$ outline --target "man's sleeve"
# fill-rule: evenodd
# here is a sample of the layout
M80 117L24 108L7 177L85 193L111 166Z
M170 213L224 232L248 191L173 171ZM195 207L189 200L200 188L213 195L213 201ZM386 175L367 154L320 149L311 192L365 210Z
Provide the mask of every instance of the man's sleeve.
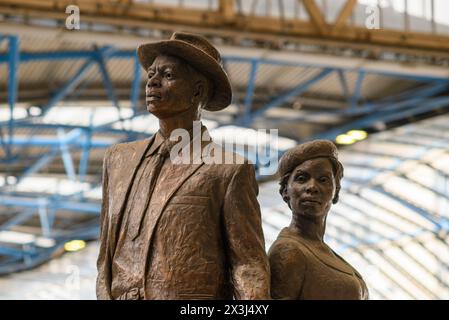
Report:
M96 291L97 299L106 300L112 299L110 291L111 282L110 267L110 260L108 243L109 221L109 208L108 185L108 160L112 149L108 149L105 154L103 162L102 187L102 204L100 218L100 244L99 255L97 261L97 269L98 271L96 283Z
M242 164L236 171L232 177L227 189L223 207L225 231L227 237L228 251L228 255L230 262L230 270L234 287L234 295L236 299L270 299L270 275L268 259L265 250L264 238L262 228L261 216L259 204L257 200L258 186L255 177L254 167L250 164Z

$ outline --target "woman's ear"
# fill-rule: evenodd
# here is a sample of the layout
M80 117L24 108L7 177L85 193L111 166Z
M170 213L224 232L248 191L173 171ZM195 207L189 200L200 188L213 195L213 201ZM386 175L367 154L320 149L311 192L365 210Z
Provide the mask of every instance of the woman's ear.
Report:
M281 195L283 199L288 205L290 208L290 198L288 194L287 187L288 186L285 186L282 191Z
M339 193L340 189L338 188L337 188L334 195L332 202L334 204L338 203L339 199Z

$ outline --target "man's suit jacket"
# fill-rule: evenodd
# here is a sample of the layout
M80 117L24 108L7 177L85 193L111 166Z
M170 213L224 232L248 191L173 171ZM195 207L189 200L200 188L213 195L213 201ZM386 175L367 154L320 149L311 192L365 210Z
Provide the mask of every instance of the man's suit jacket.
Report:
M252 299L269 299L270 274L268 261L264 246L260 209L257 199L258 190L253 166L246 162L242 164L212 164L204 159L197 164L180 164L184 167L175 185L167 185L162 194L154 195L161 198L156 208L151 208L151 216L147 225L150 235L146 251L145 265L141 269L145 273L143 287L146 299ZM127 143L120 143L109 148L105 154L103 168L103 199L101 217L100 251L98 259L97 295L98 299L111 299L111 264L117 241L126 198L136 170L147 149L153 141L154 137L148 139ZM212 143L207 146L212 147L225 153L222 148ZM232 156L241 157L226 153L226 157Z

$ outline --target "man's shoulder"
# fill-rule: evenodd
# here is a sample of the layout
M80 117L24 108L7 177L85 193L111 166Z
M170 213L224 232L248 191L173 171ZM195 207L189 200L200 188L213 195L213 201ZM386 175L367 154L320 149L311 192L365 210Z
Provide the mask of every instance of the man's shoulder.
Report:
M252 165L251 161L237 152L236 152L231 148L225 148L221 145L213 142L207 147L214 149L211 156L210 161L214 160L213 164L224 164L231 165L231 167L236 168L242 165Z
M254 167L250 160L238 153L231 149L224 148L220 145L216 143L212 142L208 147L209 148L213 148L213 152L209 151L212 149L210 149L205 153L203 153L203 160L205 164L209 165L210 170L216 170L220 172L225 175L234 175L238 171L242 170L247 171L254 171Z
M139 140L128 142L123 142L115 144L109 147L106 152L106 157L112 157L116 155L131 152L145 148L148 144L150 139L146 138L148 139Z

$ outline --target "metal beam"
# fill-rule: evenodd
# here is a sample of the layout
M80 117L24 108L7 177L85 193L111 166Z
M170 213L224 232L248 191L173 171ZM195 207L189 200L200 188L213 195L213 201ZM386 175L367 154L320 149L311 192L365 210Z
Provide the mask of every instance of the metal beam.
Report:
M105 59L105 54L103 49L96 54L96 60L99 67L100 72L106 92L110 100L117 109L121 117L120 111L120 107L119 102L115 93L114 87L109 75L109 73L106 66ZM106 49L107 50L110 48Z
M362 96L363 80L364 82L365 76L365 72L363 71L359 71L354 90L354 92L350 100L351 102L351 104L347 107L349 107L353 110L356 110L360 99Z
M50 109L58 103L64 99L64 97L68 95L79 83L86 74L89 69L95 64L94 60L87 60L81 67L72 78L67 81L52 97L44 108L42 114L45 114Z
M2 195L0 198L0 205L9 206L29 208L34 208L38 209L44 205L53 208L63 210L70 210L70 211L87 213L98 214L100 213L101 205L92 203L69 200L65 199L61 201L52 200L51 198L47 198L37 197L38 198L6 195Z
M348 58L316 54L293 52L281 52L273 50L244 48L231 48L218 46L223 53L223 60L228 63L233 62L251 63L253 59L258 59L260 64L269 64L283 66L289 66L323 68L333 68L338 69L344 72L356 72L363 71L369 74L386 76L409 80L426 82L431 81L444 81L449 82L449 73L444 68L424 65L412 65L414 66L400 65L392 62L376 61L360 58ZM19 60L27 62L42 61L53 61L71 59L91 59L95 56L96 50L79 50L71 51L63 50L65 51L47 52L21 52ZM126 59L130 59L134 58L136 54L135 50L114 50L107 54L108 58ZM0 62L6 62L9 56L5 54L0 54Z
M32 146L39 147L49 147L54 146L59 147L60 143L60 140L54 137L42 137L36 136L31 138L23 137L14 137L13 142L12 140L12 145L19 147L28 147ZM115 142L108 139L103 139L97 138L91 142L91 148L103 148L108 147ZM72 147L83 147L83 143L80 141L73 141L70 143ZM123 130L121 133L123 134Z
M346 23L348 19L352 13L354 9L357 4L357 0L347 0L345 4L343 6L337 18L334 23L333 30L340 30Z
M23 172L17 180L17 183L20 183L23 179L32 174L39 171L41 169L50 163L56 156L59 152L59 150L54 148L51 151L46 153L27 169Z
M307 12L314 27L315 27L319 34L323 34L327 33L328 29L328 27L324 16L314 0L302 0L302 1Z
M76 179L76 175L72 158L70 154L70 150L65 138L66 135L63 129L58 129L57 134L58 132L58 138L60 143L59 147L60 149L63 162L67 175L68 176L70 180L75 181ZM80 130L76 130L75 135L80 135Z
M349 88L346 77L343 71L341 70L337 70L337 72L341 86L343 94L348 104L349 106L350 104L350 97Z
M92 141L92 130L85 130L84 135L84 143L83 143L81 156L79 164L79 182L83 182L87 173L89 158Z
M413 90L407 91L401 94L392 96L387 99L383 99L379 102L369 103L365 103L365 105L360 107L352 114L354 115L372 112L378 110L386 111L395 110L400 110L412 106L416 105L428 98L443 93L447 91L449 87L449 83L443 83L436 82L422 88L415 88L413 92Z
M284 19L276 17L248 16L242 14L236 15L228 21L221 12L204 9L180 8L149 3L133 3L126 12L118 11L115 2L102 2L100 6L94 1L79 0L77 3L83 13L83 22L99 23L116 27L122 26L137 27L148 29L178 30L182 26L183 30L238 38L242 38L242 27L245 31L245 37L260 40L290 39L300 41L314 41L322 44L328 41L347 47L353 47L359 45L370 45L381 46L388 51L416 49L430 50L435 53L443 53L449 49L449 37L445 35L429 34L399 30L385 29L379 30L362 27L350 26L343 28L341 32L327 32L331 29L335 29L333 24L327 24L315 2L311 0L304 0L305 5L312 18L310 22L297 19L289 20L287 24ZM50 19L64 21L67 17L64 10L65 3L60 3L52 1L40 1L4 0L0 6L0 12L14 16L24 16L29 18Z
M8 140L6 148L6 155L8 159L11 155L11 143L13 138L14 132L14 107L17 100L18 80L17 74L18 72L20 58L19 53L19 41L18 37L14 36L8 36L9 43L8 58L8 100L10 115L8 129Z
M428 96L438 94L445 90L449 87L449 83L437 81L433 82L430 82L422 87L418 88L414 88L409 90L403 91L399 93L379 99L376 103L380 104L393 103L400 101L407 100L411 97L424 96Z
M225 57L228 62L250 63L254 59L259 59L259 64L267 64L279 66L301 67L322 68L331 68L341 70L344 72L364 72L368 75L376 75L420 82L439 81L449 82L449 72L441 67L423 66L424 65L410 66L398 65L397 63L378 61L374 61L366 59L356 58L333 57L326 55L303 53L280 52L276 51L253 49L247 49L241 48L232 50L232 52L227 48L223 48Z
M234 19L235 13L234 4L234 0L219 0L219 11L223 16L226 22L227 21L231 21Z
M312 138L319 139L327 139L334 140L338 135L354 129L363 129L372 127L375 123L387 123L398 120L405 119L424 113L447 107L449 106L449 96L445 96L443 97L433 98L420 102L418 106L413 106L405 108L405 110L395 110L385 111L381 110L355 120L331 130L316 135Z
M258 67L259 65L259 61L255 59L251 61L251 67L248 82L245 98L244 103L244 108L242 118L242 122L244 123L248 123L252 108L255 85Z
M15 226L26 221L31 218L36 211L35 207L30 209L24 210L25 211L16 214L11 218L0 225L0 231L9 229L10 227Z
M260 116L265 113L269 109L280 105L288 100L298 96L304 92L311 86L317 82L328 76L328 75L334 71L333 69L324 69L313 77L298 85L291 90L282 94L275 98L270 102L258 109L252 112L248 117L246 122L243 122L244 125L249 125L256 118Z

